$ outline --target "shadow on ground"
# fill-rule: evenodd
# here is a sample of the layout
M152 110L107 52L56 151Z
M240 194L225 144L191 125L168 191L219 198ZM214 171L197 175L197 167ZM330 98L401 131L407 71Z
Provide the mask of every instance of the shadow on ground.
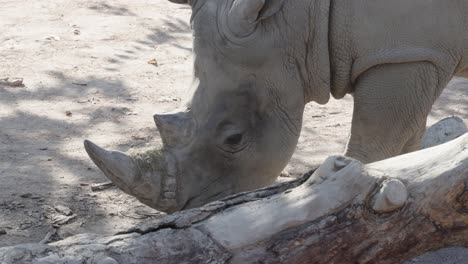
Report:
M114 232L113 221L129 221L160 216L158 212L143 205L115 188L98 193L91 192L90 184L107 181L99 170L89 160L82 146L83 139L96 134L107 136L99 127L122 126L125 135L118 145L123 152L139 144L145 144L160 136L155 128L145 130L146 137L137 139L131 137L132 121L132 105L137 103L131 95L131 89L121 81L89 76L84 78L76 79L57 71L47 73L57 79L57 85L48 87L35 87L38 89L0 87L0 107L10 110L0 117L0 182L9 189L2 188L0 195L0 227L8 233L0 237L0 246L28 242L36 236L43 237L52 226L60 226L59 236L63 237L82 232L92 232L105 233ZM69 207L77 216L65 224L55 225L49 210L58 204ZM70 108L61 108L69 101ZM98 106L103 102L111 102Z

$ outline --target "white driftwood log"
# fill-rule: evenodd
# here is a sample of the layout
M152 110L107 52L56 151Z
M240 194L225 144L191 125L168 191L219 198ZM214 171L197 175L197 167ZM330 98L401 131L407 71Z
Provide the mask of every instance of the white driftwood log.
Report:
M248 193L238 194L196 209L180 212L114 236L102 237L96 234L87 234L75 236L51 244L28 244L0 249L0 263L97 263L101 264L162 263L369 263L399 263L427 251L451 245L468 246L468 133L459 138L442 145L375 163L364 165L357 161L339 156L330 157L309 177Z

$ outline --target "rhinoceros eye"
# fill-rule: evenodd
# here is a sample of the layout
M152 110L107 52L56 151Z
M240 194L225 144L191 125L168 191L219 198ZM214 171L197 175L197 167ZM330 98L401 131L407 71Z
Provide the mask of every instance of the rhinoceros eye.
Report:
M235 145L239 144L242 140L243 135L241 133L237 133L232 135L231 135L226 138L224 142L224 144L229 145Z
M236 153L241 151L248 146L249 142L249 140L247 140L247 136L246 133L240 132L231 131L227 133L224 133L224 137L221 140L219 145L217 146L219 147L224 151L230 153Z
M248 131L244 129L244 127L230 123L221 124L218 130L217 140L216 138L217 147L225 152L233 154L241 151L248 146L250 141L248 136L249 136Z

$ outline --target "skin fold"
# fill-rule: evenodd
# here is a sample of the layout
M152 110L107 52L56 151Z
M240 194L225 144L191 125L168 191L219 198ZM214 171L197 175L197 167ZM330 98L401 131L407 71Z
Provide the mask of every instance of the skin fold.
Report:
M194 70L191 99L184 107L170 114L154 116L164 144L163 149L131 157L122 153L106 151L86 140L85 147L90 156L106 175L124 191L136 197L149 206L168 212L199 206L234 193L263 187L273 183L294 152L300 132L305 104L312 101L324 105L332 95L338 99L349 93L354 96L354 109L351 132L345 155L367 163L406 153L418 149L425 129L426 119L434 102L452 77L468 74L468 24L466 16L468 12L468 1L418 0L356 0L199 0L185 1L179 0L171 2L190 5L193 11L191 22L193 33Z

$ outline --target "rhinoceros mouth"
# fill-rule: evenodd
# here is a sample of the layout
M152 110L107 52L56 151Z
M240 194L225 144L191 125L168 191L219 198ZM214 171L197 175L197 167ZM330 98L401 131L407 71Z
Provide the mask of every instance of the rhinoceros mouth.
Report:
M232 194L233 194L234 187L230 187L214 193L199 194L198 196L194 196L188 199L186 203L184 205L182 209L188 209L201 206L210 202L216 201Z
M159 194L159 198L157 203L157 207L150 205L152 207L157 209L160 208L165 208L166 213L167 212L177 211L180 203L178 200L177 183L178 185L177 178L178 172L177 165L177 161L169 150L164 149L162 152L163 154L164 162L158 166L158 162L161 163L161 161L156 160L153 158L143 158L143 156L149 154L141 154L137 155L135 159L137 160L140 170L141 171L145 171L151 175L154 175L155 172L164 172L161 176L161 181ZM148 166L152 169L147 170Z

